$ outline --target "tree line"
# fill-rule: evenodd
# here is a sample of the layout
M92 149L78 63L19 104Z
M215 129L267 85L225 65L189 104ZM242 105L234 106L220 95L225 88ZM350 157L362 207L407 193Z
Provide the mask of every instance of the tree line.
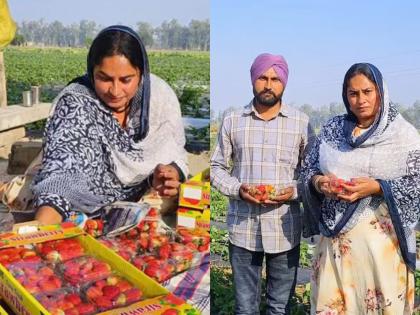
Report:
M60 21L56 21L49 23L42 19L35 21L23 21L17 25L17 33L11 45L38 45L68 47L85 47L89 46L96 34L104 27L93 21L83 20L78 23L74 23L69 25L63 25ZM142 39L146 47L154 49L171 49L208 51L210 48L210 27L209 20L191 20L188 25L182 25L175 19L162 22L160 26L154 27L150 24L146 22L137 22L135 29Z
M289 104L292 106L299 109L305 113L309 116L312 127L318 132L322 127L331 117L345 113L345 107L343 103L332 102L328 105L324 105L320 107L314 107L309 104L305 104L300 106L296 106L295 104ZM420 100L416 100L412 106L407 106L399 103L395 103L399 111L405 119L413 125L416 129L420 131ZM212 124L219 125L222 120L224 113L233 109L238 108L231 106L227 110L218 112L217 115L211 110L211 118Z

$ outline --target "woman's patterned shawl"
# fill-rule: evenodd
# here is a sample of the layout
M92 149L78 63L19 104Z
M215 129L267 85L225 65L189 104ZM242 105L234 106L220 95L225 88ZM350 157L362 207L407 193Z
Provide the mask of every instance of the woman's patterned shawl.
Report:
M395 229L397 234L403 258L411 270L415 270L415 237L414 228L418 221L420 214L420 137L418 131L402 117L393 104L389 101L387 89L378 70L374 66L367 64L374 75L376 85L381 97L381 109L370 129L357 138L353 137L352 132L356 124L355 118L348 108L347 97L342 93L349 114L334 117L324 126L304 162L301 175L302 187L302 195L304 206L304 237L321 233L328 237L333 237L352 228L356 224L359 217L367 207L374 209L382 202L386 203ZM383 196L370 196L352 203L331 199L317 193L312 185L311 179L314 175L333 173L338 177L348 180L357 177L370 177L378 180L383 192Z

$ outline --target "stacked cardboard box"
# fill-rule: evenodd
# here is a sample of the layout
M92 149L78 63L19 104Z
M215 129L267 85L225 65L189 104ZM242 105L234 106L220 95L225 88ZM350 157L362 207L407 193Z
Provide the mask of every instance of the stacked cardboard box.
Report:
M210 172L209 167L207 169L199 173L180 186L179 205L177 213L177 227L184 227L192 229L201 229L206 231L210 231Z

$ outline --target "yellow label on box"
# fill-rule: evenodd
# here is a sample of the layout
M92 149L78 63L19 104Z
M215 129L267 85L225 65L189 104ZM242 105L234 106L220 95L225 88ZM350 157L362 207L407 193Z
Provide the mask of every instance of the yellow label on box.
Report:
M209 172L209 168L197 174L185 183L181 184L180 188L179 199L179 204L181 207L185 207L197 209L204 209L210 205L210 191Z
M122 309L118 309L104 312L100 313L100 315L144 315L159 315L167 313L168 314L187 315L199 315L200 312L184 302L171 293L163 296L156 297L151 299L140 301Z
M184 208L178 208L177 213L177 227L184 227L192 229L197 228L202 229L208 231L210 230L210 209L208 208L201 210L192 209Z
M42 229L38 231L23 234L11 233L6 233L0 234L0 248L12 247L16 247L22 245L33 243L39 243L47 241L60 239L72 237L83 234L85 232L77 227L73 227L61 229L59 225L54 225L47 228L47 226Z

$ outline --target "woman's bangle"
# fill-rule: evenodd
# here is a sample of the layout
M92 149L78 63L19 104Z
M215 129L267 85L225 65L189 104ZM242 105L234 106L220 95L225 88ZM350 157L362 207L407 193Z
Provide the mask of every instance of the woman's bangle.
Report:
M312 183L314 187L317 192L322 194L323 193L320 188L318 184L319 184L320 181L322 176L318 175L315 175L312 180Z

